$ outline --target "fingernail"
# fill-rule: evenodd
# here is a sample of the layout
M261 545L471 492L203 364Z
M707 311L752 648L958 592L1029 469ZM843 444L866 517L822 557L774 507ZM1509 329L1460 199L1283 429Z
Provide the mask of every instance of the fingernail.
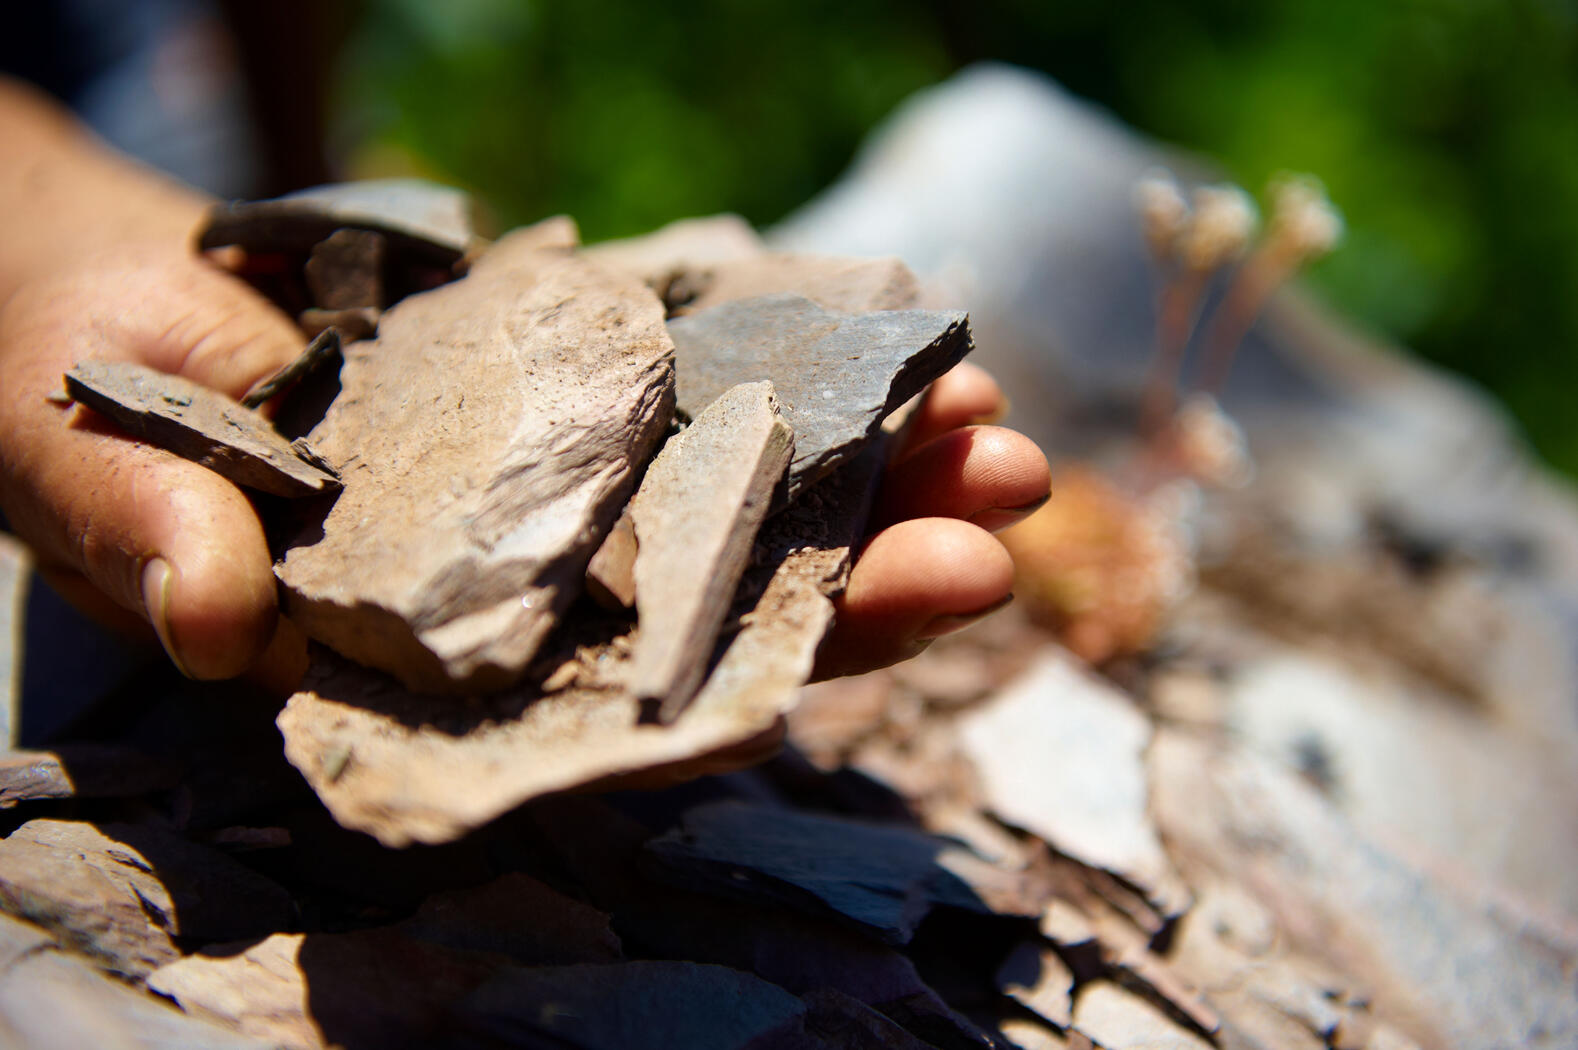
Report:
M928 641L960 630L977 622L1004 608L1013 601L1014 597L1011 593L986 607L970 613L945 615L934 618L915 636L919 639Z
M1047 504L1051 498L1051 492L1019 506L989 508L972 516L969 520L980 527L994 532L1015 524L1029 516Z
M174 571L163 558L153 558L146 563L141 574L141 590L146 612L164 649L177 670L187 677L192 677L180 656L174 642L169 620L169 607L174 581Z

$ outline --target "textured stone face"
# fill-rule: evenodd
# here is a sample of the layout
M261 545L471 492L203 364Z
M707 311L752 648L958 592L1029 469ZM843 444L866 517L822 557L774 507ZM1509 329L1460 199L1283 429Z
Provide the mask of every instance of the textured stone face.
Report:
M218 392L185 379L130 362L87 361L78 364L64 377L71 397L108 417L124 430L216 472L239 485L280 496L297 497L332 491L339 485L334 475L306 457L312 453L283 439L264 418Z
M322 537L303 536L277 566L292 616L307 633L357 661L392 672L413 688L437 692L499 688L517 679L578 589L586 562L628 496L635 465L644 462L672 415L672 351L657 300L642 286L557 249L543 250L530 230L502 240L459 282L405 300L384 315L377 340L350 345L341 377L342 392L311 436L315 448L341 471L346 488L322 524Z
M844 313L907 309L915 306L920 294L915 275L898 258L862 259L774 252L752 257L721 261L686 276L693 297L675 304L674 313L679 316L693 314L729 301L771 294L792 293L801 295L832 311Z
M678 410L693 417L734 385L763 380L773 381L783 415L795 433L795 455L790 466L787 496L791 500L854 454L875 434L886 416L967 355L972 345L966 317L962 312L884 311L855 315L833 313L800 295L777 294L735 300L668 323L677 351Z
M372 834L388 846L450 841L532 798L622 776L659 770L751 747L794 705L834 611L830 598L847 580L850 551L860 532L883 457L873 448L764 525L737 602L751 602L739 629L685 714L670 726L642 724L637 703L624 687L619 645L591 646L559 669L570 672L568 685L553 685L557 670L540 689L522 685L472 710L447 699L414 695L389 678L324 652L278 719L288 757L342 825Z
M779 416L770 382L735 386L700 414L691 426L668 441L650 467L629 509L638 551L634 561L635 599L640 625L632 660L630 687L637 700L657 701L659 721L672 722L701 685L717 634L748 559L754 540L793 450L793 434Z

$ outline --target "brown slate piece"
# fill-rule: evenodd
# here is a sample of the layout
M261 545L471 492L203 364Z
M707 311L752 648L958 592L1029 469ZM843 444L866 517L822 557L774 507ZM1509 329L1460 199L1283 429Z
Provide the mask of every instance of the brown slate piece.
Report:
M174 787L179 780L179 769L174 765L121 746L83 743L63 745L52 751L12 751L0 753L0 808L8 808L25 801L79 797L132 797Z
M765 251L765 244L747 222L735 215L726 215L678 220L648 234L632 238L604 242L584 248L582 253L602 264L633 275L644 281L662 296L672 281L716 264L751 258Z
M186 841L176 834L149 826L107 825L100 829L85 823L39 819L23 825L0 844L0 908L41 925L71 947L91 956L112 972L136 978L177 957L173 936L214 939L266 933L291 923L295 907L283 889L218 852Z
M1094 981L1081 988L1075 1002L1073 1027L1107 1050L1211 1050L1211 1044L1175 1024L1147 1001L1107 981Z
M636 544L633 578L639 623L628 681L636 699L656 702L659 722L673 722L699 689L719 629L749 557L758 530L793 451L793 434L779 416L770 382L736 386L706 408L689 427L669 440L650 466L629 508Z
M126 432L215 471L238 485L285 497L300 497L335 491L340 483L333 473L310 459L311 451L291 444L278 434L265 419L218 392L185 379L130 362L87 361L79 363L65 374L66 387L72 398L111 419Z
M172 999L193 1016L222 1024L279 1049L316 1050L331 1046L366 1050L428 1046L448 1007L474 989L508 961L501 956L456 950L415 940L387 928L340 934L276 933L256 943L223 945L171 962L148 977L149 988Z
M586 585L589 596L606 609L629 609L634 607L636 596L634 570L637 548L635 533L627 504L588 564L586 575Z
M732 301L668 323L676 347L677 409L692 419L734 384L771 379L785 419L794 431L796 445L788 482L788 498L793 501L807 486L844 462L877 434L885 417L962 359L973 348L966 316L961 312L885 311L854 315L835 314L796 294L777 294Z
M341 335L337 328L328 327L315 335L300 355L273 374L261 380L248 390L239 401L242 406L249 409L255 409L310 376L341 351Z
M448 699L417 696L384 676L321 652L307 680L278 718L287 755L343 826L369 832L387 845L449 841L536 796L575 788L618 775L695 762L769 733L794 703L833 615L830 597L846 580L851 547L861 531L882 457L875 448L807 494L802 503L768 522L757 543L761 569L748 572L742 592L758 594L725 652L682 720L669 727L638 724L639 705L613 682L579 685L544 696L526 686L472 712ZM616 652L601 650L602 658L617 664Z
M348 342L371 338L376 335L382 311L378 309L364 308L329 310L318 308L310 308L301 312L297 319L298 325L307 336L314 339L330 328L338 330L344 342Z
M1062 1028L1069 1027L1072 1015L1072 994L1075 977L1066 963L1051 949L1027 940L1016 947L998 970L996 980L999 989L1023 1006L1049 1022Z
M344 227L382 232L389 239L391 254L447 267L459 260L477 242L471 219L470 197L462 191L414 179L385 179L319 186L272 200L215 205L198 237L198 248L205 250L236 244L252 252L305 252Z
M675 317L693 314L728 301L779 293L798 293L830 311L840 313L911 309L920 296L915 274L897 258L865 259L774 252L720 263L705 268L689 278L696 290L695 296L673 308Z
M0 1040L6 1047L111 1050L267 1050L265 1045L223 1028L186 1015L165 1002L135 990L60 950L46 932L0 915Z
M672 351L656 300L635 281L603 271L564 250L536 248L539 235L528 229L500 240L462 280L403 300L384 315L377 340L347 346L339 396L310 436L315 448L341 471L345 489L323 522L321 538L309 531L276 565L291 617L308 634L358 662L389 671L416 689L448 693L502 688L517 680L580 587L586 562L629 494L634 474L669 422L672 403Z
M991 699L965 712L958 725L958 741L980 775L987 807L1001 820L1034 833L1061 852L1095 868L1105 868L1141 888L1164 917L1182 913L1190 895L1165 854L1149 813L1144 752L1152 734L1147 719L1125 696L1082 670L1061 649L1046 648L1026 672Z
M381 234L370 230L340 229L314 246L304 268L305 278L316 306L331 310L366 308L380 309L386 305L382 276L388 240Z

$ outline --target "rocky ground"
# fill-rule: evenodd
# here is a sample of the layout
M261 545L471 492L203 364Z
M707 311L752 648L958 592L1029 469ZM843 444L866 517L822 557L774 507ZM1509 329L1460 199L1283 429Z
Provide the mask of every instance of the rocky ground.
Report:
M0 761L0 1030L17 1046L1082 1047L1566 1047L1578 1040L1578 662L1578 512L1568 492L1530 467L1498 416L1473 393L1358 339L1298 297L1284 297L1255 330L1221 403L1245 431L1254 477L1240 488L1187 487L1165 507L1165 525L1192 567L1143 647L1093 667L1027 578L1016 606L892 669L805 688L791 714L784 753L757 768L658 790L547 795L444 844L392 848L340 825L282 753L276 704L239 686L199 686L60 622L12 545L1 546L0 638L27 620L26 666L13 647L0 654L0 685L19 682L30 706L5 708L18 749ZM1075 470L1116 478L1135 455L1136 384L1154 333L1153 291L1127 190L1157 155L1110 123L1022 73L984 69L919 99L879 136L849 179L773 234L787 248L904 257L942 305L968 304L984 362L1006 379L1019 425L1047 447L1070 494ZM95 701L62 727L71 694Z

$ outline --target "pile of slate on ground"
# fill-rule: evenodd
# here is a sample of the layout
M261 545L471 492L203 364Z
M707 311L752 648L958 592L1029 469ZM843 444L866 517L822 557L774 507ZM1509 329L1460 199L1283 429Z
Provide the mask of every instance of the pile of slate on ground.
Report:
M283 711L243 689L150 681L77 727L80 743L6 756L0 774L8 831L0 855L0 1028L20 1046L769 1048L1408 1047L1419 1025L1385 989L1357 988L1287 934L1281 913L1230 873L1255 865L1253 813L1236 824L1200 774L1211 759L1194 736L1155 738L1147 715L1022 620L1004 619L880 675L803 690L882 462L883 420L969 349L962 314L915 311L916 282L900 264L772 254L734 221L682 224L637 241L580 250L562 220L478 244L456 198L417 186L361 186L223 210L203 243L244 247L247 274L324 336L304 364L268 389L276 420L161 377L79 367L68 389L136 432L261 490L289 614L316 640L313 671ZM787 716L792 747L764 766L654 791L577 792L703 771L770 741ZM1161 776L1178 804L1152 809L1148 783Z

